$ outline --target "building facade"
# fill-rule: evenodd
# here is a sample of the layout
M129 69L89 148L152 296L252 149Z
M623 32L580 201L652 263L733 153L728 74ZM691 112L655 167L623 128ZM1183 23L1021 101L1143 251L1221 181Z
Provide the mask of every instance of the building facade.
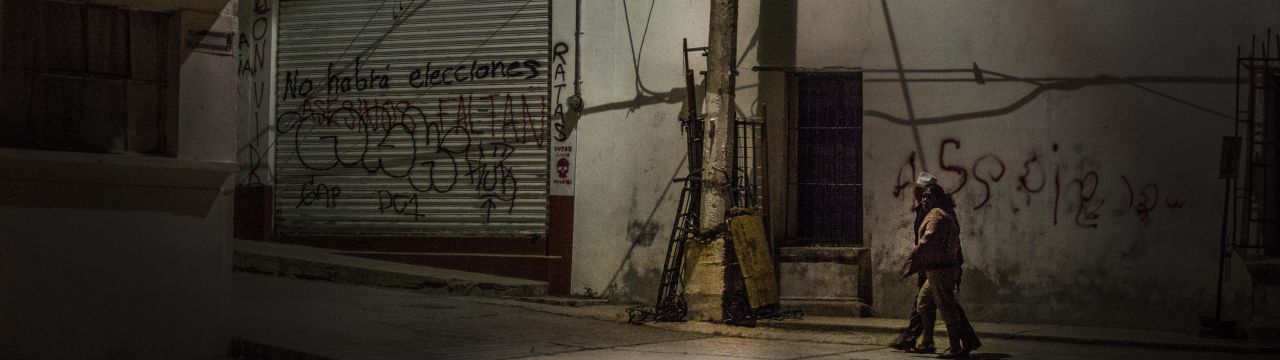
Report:
M739 119L762 122L757 159L770 235L778 261L784 305L850 309L849 315L906 316L916 285L897 275L912 244L909 183L921 170L931 172L958 201L966 260L960 300L977 321L1071 324L1194 330L1196 317L1213 314L1223 200L1218 172L1221 137L1234 134L1235 50L1280 21L1273 4L1257 0L1226 7L1192 1L915 3L882 1L743 1L739 7L736 103ZM327 247L339 253L549 281L554 292L653 302L682 185L671 182L687 174L680 113L687 108L682 41L703 47L708 35L708 3L549 1L389 1L241 1L239 46L240 105L239 192L258 213L250 237ZM1229 315L1243 320L1255 315L1253 286L1240 257L1233 257L1225 298ZM706 70L702 56L690 53L693 71Z

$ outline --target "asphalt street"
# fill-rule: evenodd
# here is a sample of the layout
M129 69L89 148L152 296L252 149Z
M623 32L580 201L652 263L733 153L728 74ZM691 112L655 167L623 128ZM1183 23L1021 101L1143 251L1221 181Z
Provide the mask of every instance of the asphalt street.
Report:
M385 289L251 274L237 273L234 278L234 336L249 341L332 359L506 359L523 358L546 359L929 359L932 355L903 353L885 347L892 335L876 333L838 333L806 334L796 331L768 329L759 332L763 338L747 338L680 331L550 313L495 303L488 299ZM988 339L973 359L1272 359L1272 355L1247 355ZM809 337L818 341L778 340Z

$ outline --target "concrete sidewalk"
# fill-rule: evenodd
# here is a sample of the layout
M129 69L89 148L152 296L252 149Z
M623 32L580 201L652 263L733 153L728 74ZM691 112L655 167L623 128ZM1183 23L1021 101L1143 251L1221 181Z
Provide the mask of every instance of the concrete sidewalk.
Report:
M628 305L604 304L604 300L545 297L547 284L542 282L405 264L333 254L324 249L274 243L237 240L235 244L235 270L243 272L269 274L299 278L423 291L442 294L476 296L468 301L517 307L545 313L626 323ZM1170 349L1248 354L1280 353L1280 343L1238 339L1216 339L1202 338L1193 334L1157 331L1056 325L1011 324L975 322L974 326L980 336L987 338L1159 349ZM651 323L647 325L676 331L766 339L846 343L851 333L891 334L897 332L907 321L900 319L808 316L802 319L760 321L755 329L721 324L689 322L683 323ZM945 328L939 324L937 336L945 336Z
M237 239L234 243L234 270L242 272L268 274L334 282L427 291L455 295L525 297L540 297L546 294L548 285L544 282L407 264L334 254L329 249Z

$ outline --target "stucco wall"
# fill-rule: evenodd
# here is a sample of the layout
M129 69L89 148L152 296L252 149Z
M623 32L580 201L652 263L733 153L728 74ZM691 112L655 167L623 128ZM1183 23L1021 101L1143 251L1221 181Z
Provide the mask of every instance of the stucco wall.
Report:
M1212 314L1222 190L1217 174L1219 139L1231 132L1235 47L1280 22L1274 4L1265 1L1239 2L1231 6L1195 1L1077 2L886 2L874 1L804 1L759 15L760 2L744 0L739 17L739 107L749 114L757 108L754 65L818 67L845 66L864 68L864 245L871 247L874 271L873 309L879 316L906 316L915 286L896 276L910 247L909 192L894 191L920 171L934 172L959 201L967 260L961 299L974 320L1102 325L1185 330L1195 328L1195 317ZM707 3L627 3L584 3L583 84L588 110L580 124L573 292L600 291L649 302L657 283L679 186L667 181L684 173L682 136L675 121L681 105L679 41L686 36L694 47L706 43ZM1237 262L1228 289L1228 310L1237 318L1248 318L1248 277ZM780 77L768 75L759 92L774 115L781 115ZM783 170L780 156L773 162L775 193ZM794 25L794 48L786 45L789 22ZM780 129L782 118L770 116L770 130ZM757 36L757 26L776 29ZM702 57L692 57L701 71Z
M710 5L705 1L675 3L642 1L610 2L582 1L582 91L586 107L577 129L577 160L572 291L576 294L590 293L635 301L653 302L682 183L671 183L672 178L686 176L685 141L678 122L685 96L681 39L688 38L690 47L706 46ZM756 78L748 69L755 64L749 39L756 27L754 7L744 5L739 19L739 54L747 54L737 81L737 101L740 111L752 114ZM695 71L705 70L705 58L694 52L688 57ZM555 11L553 17L572 16L572 12ZM699 74L696 81L701 86L704 78Z
M975 320L1063 323L1178 329L1195 328L1194 317L1212 313L1222 192L1217 175L1219 139L1231 132L1235 48L1280 20L1271 2L1245 2L1229 7L1199 2L1052 2L1018 3L994 1L943 3L811 1L798 3L797 62L800 66L850 65L865 68L865 241L873 248L876 276L874 307L880 315L906 315L914 285L895 277L910 246L908 195L894 190L918 171L933 171L959 201L967 260L961 297ZM1229 290L1229 310L1248 310L1247 285ZM1237 265L1234 279L1248 278Z

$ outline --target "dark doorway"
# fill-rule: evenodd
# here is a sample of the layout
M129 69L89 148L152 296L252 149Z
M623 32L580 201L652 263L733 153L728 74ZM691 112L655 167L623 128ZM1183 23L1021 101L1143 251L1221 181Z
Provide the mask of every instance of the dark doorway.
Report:
M861 162L862 130L861 73L853 71L800 71L787 73L788 139L788 178L787 235L782 246L857 246L862 244L862 185Z

